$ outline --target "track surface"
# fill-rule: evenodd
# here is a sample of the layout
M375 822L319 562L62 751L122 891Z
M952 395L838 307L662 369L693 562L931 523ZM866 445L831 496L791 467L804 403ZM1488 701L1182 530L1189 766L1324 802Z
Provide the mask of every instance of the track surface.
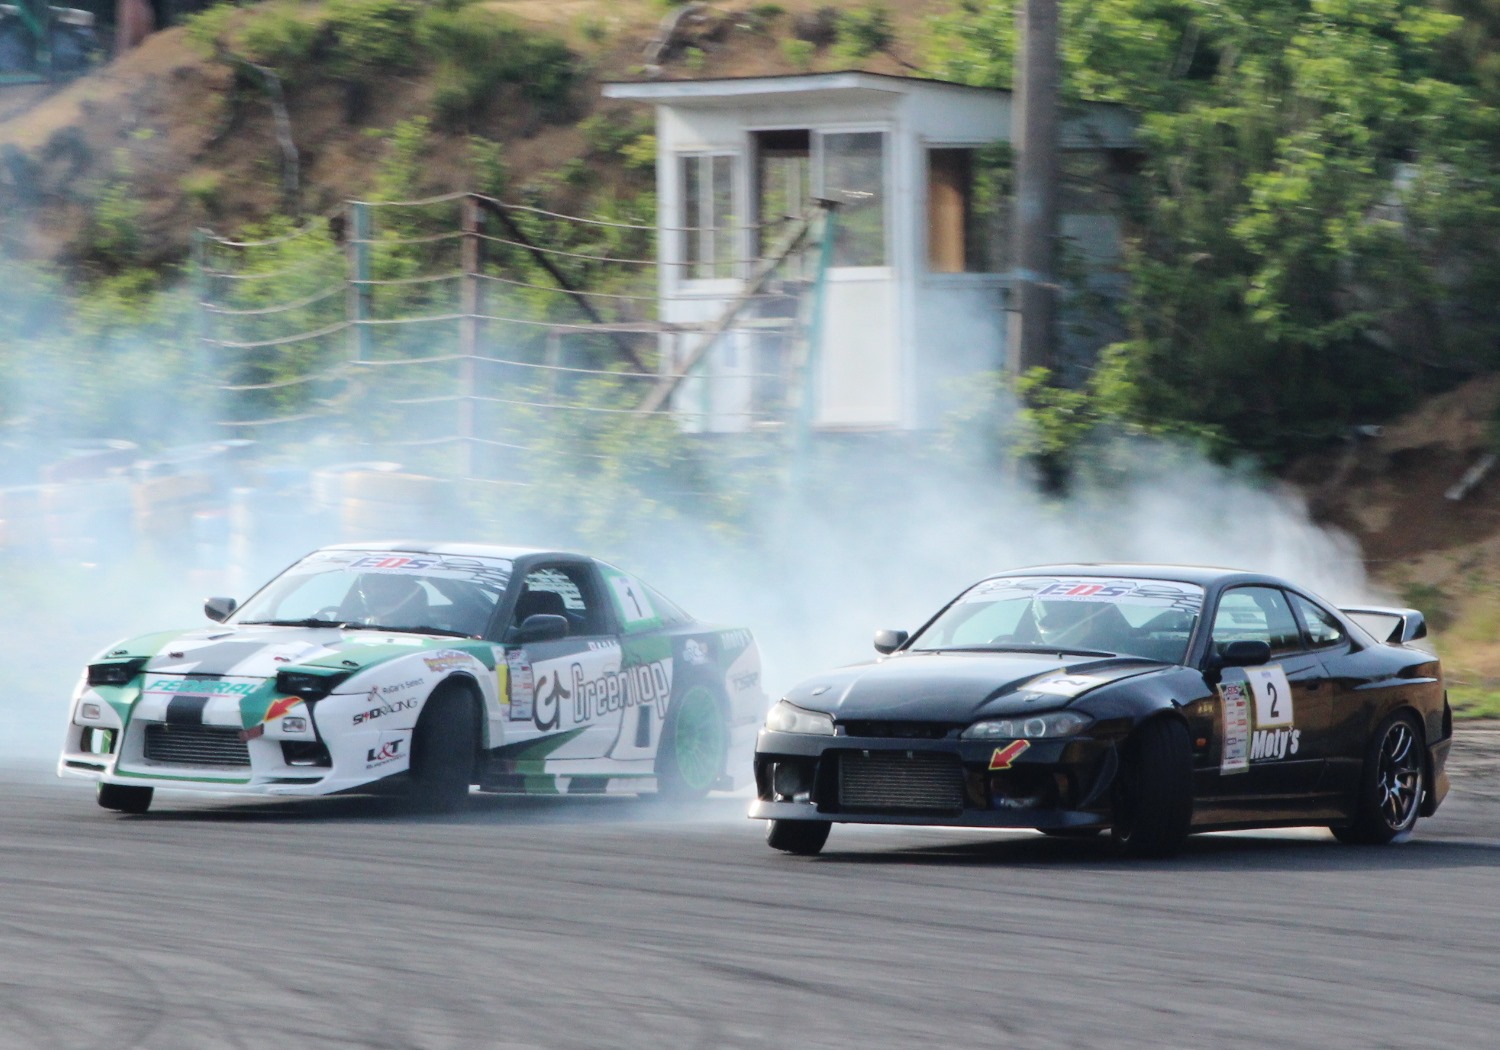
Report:
M511 800L476 795L470 812L450 818L412 818L377 800L319 799L275 804L165 795L147 817L122 817L96 808L89 786L53 780L39 767L13 767L1 777L0 1048L175 1048L786 1047L1491 1047L1500 1028L1500 807L1492 767L1475 762L1474 735L1459 740L1460 779L1443 810L1404 845L1383 849L1345 848L1320 831L1200 837L1174 862L1118 863L1095 845L1011 834L835 827L826 855L813 861L771 853L737 797L677 810L637 799Z

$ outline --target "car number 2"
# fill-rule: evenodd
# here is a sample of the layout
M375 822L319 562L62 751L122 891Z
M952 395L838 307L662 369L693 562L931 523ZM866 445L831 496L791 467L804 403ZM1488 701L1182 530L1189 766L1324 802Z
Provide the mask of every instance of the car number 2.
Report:
M1263 728L1294 725L1294 716L1291 689L1284 671L1280 665L1246 668L1247 677L1255 703L1255 724L1257 728Z

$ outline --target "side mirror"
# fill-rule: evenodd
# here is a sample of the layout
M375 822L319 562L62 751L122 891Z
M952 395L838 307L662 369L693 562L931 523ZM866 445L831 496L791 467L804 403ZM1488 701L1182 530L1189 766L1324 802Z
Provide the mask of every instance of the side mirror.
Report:
M1238 640L1227 643L1219 657L1218 663L1220 667L1244 667L1265 665L1271 661L1271 650L1268 642L1252 640Z
M206 599L203 607L205 616L214 622L223 623L239 606L235 598L229 597L211 597Z
M909 638L908 632L903 630L883 629L876 632L874 638L874 649L883 654L888 654L900 648Z
M506 633L505 642L513 644L529 644L562 639L569 635L569 622L566 617L554 614L534 614L529 616L518 626L510 628Z

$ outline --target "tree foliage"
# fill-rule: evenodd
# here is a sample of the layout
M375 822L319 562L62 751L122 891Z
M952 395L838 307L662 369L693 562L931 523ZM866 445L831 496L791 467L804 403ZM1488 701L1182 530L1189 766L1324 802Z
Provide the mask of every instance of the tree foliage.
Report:
M1500 364L1500 267L1493 256L1500 223L1495 96L1468 22L1432 0L1062 0L1065 94L1069 100L1119 102L1138 113L1142 158L1128 206L1129 338L1110 358L1130 394L1113 402L1133 422L1175 421L1276 459L1392 412L1418 391ZM933 60L945 76L1008 87L1015 41L1010 0L965 0L953 17L939 21Z

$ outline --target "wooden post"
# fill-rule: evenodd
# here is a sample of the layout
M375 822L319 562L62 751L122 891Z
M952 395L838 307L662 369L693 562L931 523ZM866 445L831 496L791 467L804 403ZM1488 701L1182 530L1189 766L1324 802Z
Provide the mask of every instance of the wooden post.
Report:
M1007 355L1010 372L1019 375L1034 367L1053 368L1055 353L1056 263L1059 166L1057 100L1059 71L1057 0L1018 0L1017 15L1018 54L1016 63L1012 139L1016 154L1015 253L1012 275L1012 297Z

